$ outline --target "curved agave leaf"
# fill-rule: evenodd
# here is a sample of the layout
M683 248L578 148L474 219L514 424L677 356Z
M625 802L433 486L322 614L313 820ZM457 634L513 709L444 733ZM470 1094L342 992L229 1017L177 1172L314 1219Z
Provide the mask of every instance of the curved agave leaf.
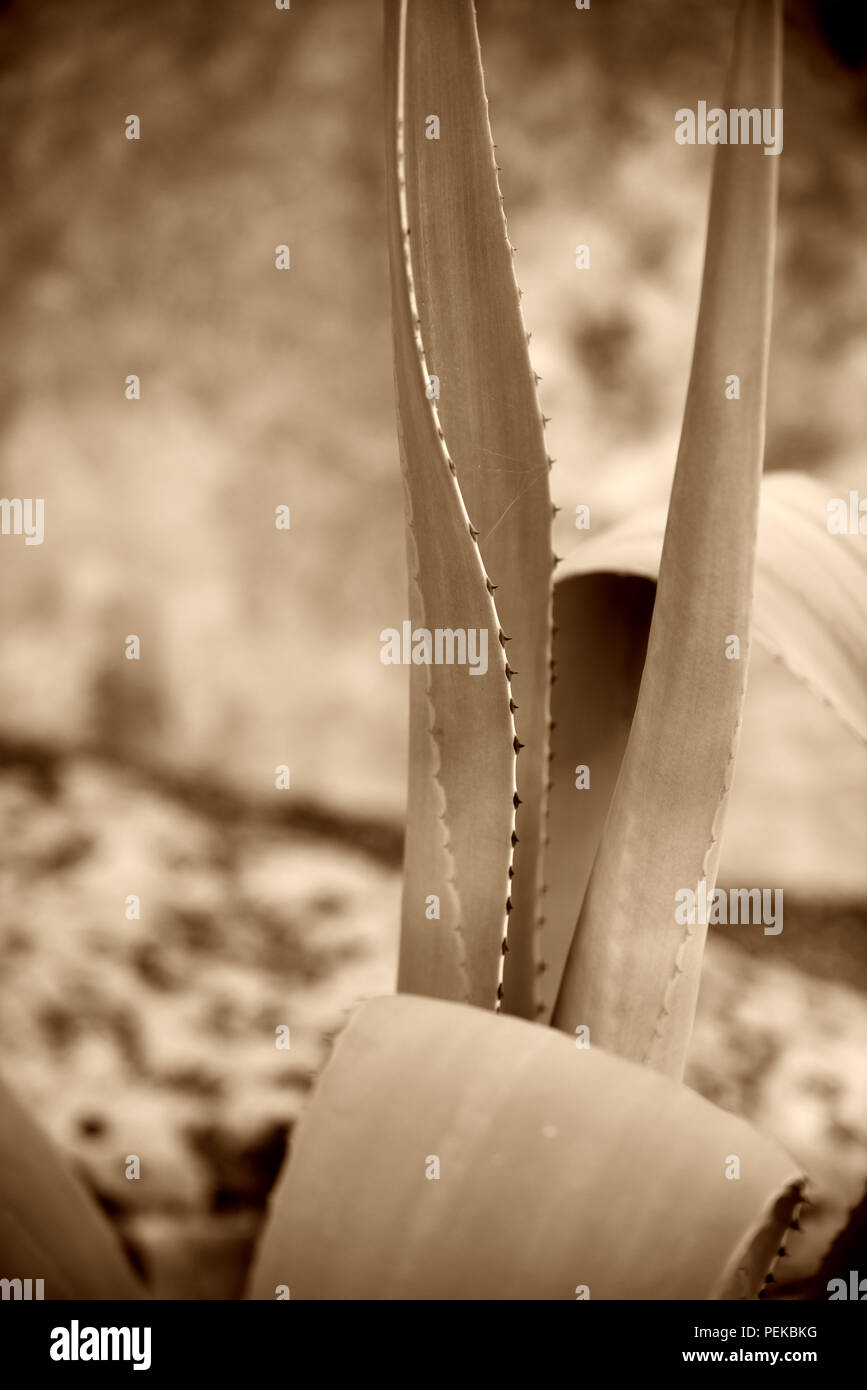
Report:
M0 1081L0 1278L43 1279L45 1300L140 1299L147 1294L134 1275L109 1224L61 1154L8 1089Z
M714 887L723 822L737 746L748 661L755 540L763 450L778 164L760 145L728 145L716 151L701 299L690 383L661 559L658 591L634 719L553 1015L554 1024L570 1032L578 1025L589 1026L593 1040L608 1049L681 1077L694 1014L706 927L680 925L675 919L675 893L705 880ZM775 108L780 105L781 15L778 0L745 0L738 14L725 106ZM740 399L728 399L725 388L734 373L740 380ZM730 634L740 641L740 660L726 659Z
M553 692L552 786L549 837L545 864L547 883L545 935L547 1009L551 1009L595 857L632 721L650 625L665 524L665 510L660 510L589 539L564 561L555 586L557 684ZM867 556L859 537L828 534L826 490L813 479L797 473L772 473L761 482L752 636L813 692L862 743L867 743ZM593 768L589 790L575 790L575 765L588 764Z
M798 1209L802 1176L788 1157L741 1121L668 1079L592 1048L580 1051L556 1030L458 1005L401 996L365 1003L342 1034L294 1138L291 1160L273 1193L271 1218L253 1267L250 1297L273 1300L278 1285L289 1285L292 1299L574 1299L584 1285L592 1299L671 1299L750 1298L756 1295ZM728 1181L725 1167L738 1157L741 1178Z
M777 471L761 480L752 635L818 697L861 742L867 742L867 552L858 534L834 535L828 532L828 488L807 474ZM597 574L642 577L657 582L666 513L659 508L636 522L626 522L590 539L567 558L558 574L556 596L559 601L574 580ZM565 632L560 645L570 645L570 635Z
M440 782L460 913L486 943L495 937L487 917L510 899L509 954L506 961L505 1008L529 1015L535 1010L533 940L547 763L551 585L549 465L497 179L472 0L458 0L444 7L429 0L392 0L386 6L392 266L399 356L398 396L407 442L407 470L423 610L441 612L453 627L466 607L459 585L479 578L458 573L451 548L465 545L466 529L456 520L451 538L438 503L427 507L421 498L439 461L424 438L435 416L455 471L462 502L477 534L482 564L495 587L498 624L507 637L516 729L504 728L498 674L462 682L477 709L489 712L489 728L460 731L461 714L445 704L452 694L436 671L431 674L429 723L449 730L439 738ZM428 993L441 972L432 957L430 922L416 928L413 913L419 892L409 883L400 987ZM417 844L429 844L432 790L419 729L426 717L418 697L411 751L411 814L408 865L415 865ZM517 763L518 812L511 888L494 844L482 832L502 827L503 765L512 756L515 736L523 748ZM429 372L440 384L437 405L423 399ZM440 533L437 553L431 555L425 530L434 525ZM509 816L514 789L510 781L507 794ZM407 292L416 305L407 317ZM502 840L509 851L512 824ZM424 675L412 672L418 688Z
M426 628L480 633L487 644L488 666L486 673L473 676L467 664L412 664L411 669L410 795L405 856L404 908L399 975L400 989L454 997L456 980L460 980L460 997L494 1008L501 974L515 807L515 735L506 662L499 639L500 627L478 545L458 484L434 401L427 396L429 376L417 305L407 190L407 59L405 6L392 6L386 22L386 60L389 161L388 215L400 448L406 495L412 621ZM426 903L435 894L439 899L439 919L426 917Z

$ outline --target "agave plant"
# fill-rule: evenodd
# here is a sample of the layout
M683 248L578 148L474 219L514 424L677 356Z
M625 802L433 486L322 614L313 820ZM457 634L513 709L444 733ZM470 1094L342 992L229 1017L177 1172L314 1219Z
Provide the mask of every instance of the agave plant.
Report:
M820 490L806 478L778 476L761 485L778 165L756 146L720 146L716 152L701 299L683 429L667 517L644 517L592 538L555 569L548 454L503 212L472 1L385 0L388 203L399 443L405 493L411 630L483 633L493 659L477 680L458 663L410 665L410 763L398 994L361 1004L338 1039L293 1140L249 1279L252 1298L754 1298L769 1277L803 1201L805 1174L773 1143L688 1089L682 1080L699 985L705 929L676 922L675 892L715 878L742 714L751 630L863 738L867 735L865 563L856 549L828 535ZM41 1211L41 1190L61 1161L32 1142L40 1173L1 1150L0 1245L4 1266L35 1254L58 1275L47 1296L136 1296L141 1292L118 1261L81 1193L69 1198L60 1232ZM737 21L726 105L765 108L781 105L780 0L742 0ZM96 1272L57 1253L59 1239L95 1250ZM575 762L591 767L591 788L576 790ZM740 376L741 399L726 399L728 374ZM731 636L739 637L740 659L725 654Z
M743 708L755 586L755 633L864 736L864 561L827 535L821 490L804 478L777 478L761 492L778 166L755 146L721 146L716 152L701 300L681 442L667 517L621 527L586 542L554 575L548 457L497 176L472 4L392 0L386 6L387 147L396 383L413 630L482 629L501 658L477 681L456 664L411 666L410 770L398 998L364 1003L340 1037L295 1140L253 1275L253 1297L273 1297L279 1284L310 1298L753 1298L763 1286L797 1216L805 1179L795 1162L744 1124L682 1085L707 929L676 923L675 891L715 878ZM744 0L738 15L726 106L780 106L781 9L774 0ZM590 765L592 790L575 790L575 764ZM740 376L740 400L726 399L727 374ZM725 656L731 635L740 638L740 660Z

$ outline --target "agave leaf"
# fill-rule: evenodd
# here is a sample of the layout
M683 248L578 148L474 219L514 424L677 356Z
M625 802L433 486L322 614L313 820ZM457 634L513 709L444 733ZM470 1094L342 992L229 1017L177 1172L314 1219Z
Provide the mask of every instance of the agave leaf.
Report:
M109 1224L64 1157L33 1120L12 1092L0 1081L0 1278L43 1279L45 1300L140 1299L148 1296L132 1271Z
M633 716L649 630L665 524L663 508L588 539L565 560L555 586L557 684L553 692L552 780L549 843L546 852L546 928L542 941L546 962L546 1012L550 1013L599 842ZM867 557L858 537L828 534L826 489L810 477L794 473L774 473L761 481L752 636L814 693L862 743L867 743ZM590 788L575 789L575 766L591 765Z
M531 1016L535 1009L533 944L547 763L551 582L549 465L498 184L472 0L458 0L445 6L426 0L392 0L386 6L391 165L399 164L405 178L405 213L412 282L426 369L439 379L438 417L466 510L477 533L485 571L496 586L496 609L507 643L517 737L524 747L517 762L518 809L504 1007ZM477 890L493 880L476 853L462 855L457 824L458 803L444 761L445 816L456 864L455 885L466 920L487 936ZM468 812L473 821L485 821L499 789L485 785L501 759L499 727L491 730L487 746L464 737L457 751L467 772ZM422 562L419 574L424 606L454 577ZM410 494L428 484L415 473L425 467L418 439L408 439ZM405 382L399 386L402 414L411 410L403 392L418 394L422 386L417 361L408 361ZM399 205L393 188L390 206L395 271L404 274L403 258L397 256ZM447 716L435 673L430 694L437 726ZM457 596L453 591L443 607L456 625ZM438 139L428 138L431 116L439 120ZM451 559L443 546L443 566L451 571ZM498 890L497 907L503 907L507 890ZM490 675L469 685L492 683ZM418 516L416 534L427 522Z
M728 145L716 149L705 264L692 368L646 658L633 723L553 1015L555 1025L569 1031L586 1024L597 1044L680 1077L692 1027L706 927L680 925L675 919L675 893L704 880L714 888L725 811L737 747L748 660L755 543L764 436L778 160L765 157L762 145ZM725 107L774 108L780 106L781 14L777 0L745 0L738 13ZM740 399L728 399L725 386L733 373L740 381ZM740 660L726 659L729 635L740 641Z
M827 528L829 486L799 472L774 472L761 482L752 634L825 704L861 743L867 741L867 551L858 535L831 535ZM566 559L558 573L556 596L558 603L575 579L601 573L650 579L656 585L665 525L665 512L659 508L636 522L626 522L590 539ZM566 646L571 641L567 632L558 645Z
M412 614L426 628L484 632L488 655L487 673L472 675L467 664L411 665L410 786L399 985L402 990L453 997L456 972L462 983L460 998L494 1008L501 979L515 806L515 736L505 655L500 643L500 624L476 538L457 481L434 400L428 398L429 366L419 318L413 248L422 231L410 218L409 186L414 182L406 109L411 98L405 6L391 5L386 14L386 84L389 252L395 344L395 373L401 460L405 485ZM440 897L440 919L425 916L429 896Z
M422 671L415 669L410 673L409 776L402 887L401 930L398 969L398 987L407 992L419 992L446 999L465 999L470 991L460 905L454 883L454 867L445 819L445 792L439 779L440 755L432 725L433 717L429 687ZM418 579L413 566L417 564L412 533L408 531L408 564L410 579L410 615L414 630L425 625ZM432 892L439 897L440 921L427 918L425 905ZM481 986L492 999L494 973ZM492 928L490 944L494 947Z
M289 1284L292 1299L575 1299L578 1286L588 1286L591 1299L695 1299L755 1297L797 1211L803 1177L790 1159L743 1122L668 1079L592 1048L581 1051L557 1031L514 1018L498 1018L465 1006L402 996L365 1003L342 1034L293 1139L291 1161L272 1194L271 1217L253 1267L250 1296L273 1300L277 1285ZM740 1180L724 1176L733 1155L740 1157Z

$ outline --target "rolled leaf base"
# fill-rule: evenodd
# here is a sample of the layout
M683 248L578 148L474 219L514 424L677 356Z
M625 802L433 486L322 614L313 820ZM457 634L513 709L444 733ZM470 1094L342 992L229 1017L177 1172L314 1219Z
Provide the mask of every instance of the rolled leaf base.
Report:
M273 1193L271 1219L254 1265L249 1296L313 1299L703 1299L756 1297L797 1213L803 1179L792 1159L737 1118L669 1079L540 1026L459 1004L401 996L366 1002L344 1031L294 1138L290 1160Z

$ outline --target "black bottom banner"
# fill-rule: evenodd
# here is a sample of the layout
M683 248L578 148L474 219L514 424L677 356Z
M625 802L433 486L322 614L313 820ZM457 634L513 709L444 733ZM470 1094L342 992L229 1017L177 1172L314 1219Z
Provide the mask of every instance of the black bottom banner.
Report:
M277 1300L273 1303L142 1302L91 1303L3 1302L0 1306L0 1341L6 1366L17 1363L21 1373L47 1374L52 1381L143 1373L160 1385L179 1372L214 1374L224 1381L236 1374L249 1378L279 1372L309 1375L310 1369L333 1376L343 1358L354 1374L381 1375L384 1349L373 1353L370 1336L410 1343L420 1360L416 1368L402 1356L403 1375L466 1372L470 1349L477 1349L479 1369L486 1373L502 1358L505 1331L509 1333L509 1362L524 1341L527 1360L552 1365L554 1354L573 1358L577 1368L601 1363L611 1372L639 1370L649 1373L714 1366L813 1367L826 1377L854 1362L863 1343L865 1314L838 1301L733 1303L585 1302L565 1316L550 1308L520 1304L508 1312L500 1304L406 1303L385 1313L374 1302L323 1304Z

